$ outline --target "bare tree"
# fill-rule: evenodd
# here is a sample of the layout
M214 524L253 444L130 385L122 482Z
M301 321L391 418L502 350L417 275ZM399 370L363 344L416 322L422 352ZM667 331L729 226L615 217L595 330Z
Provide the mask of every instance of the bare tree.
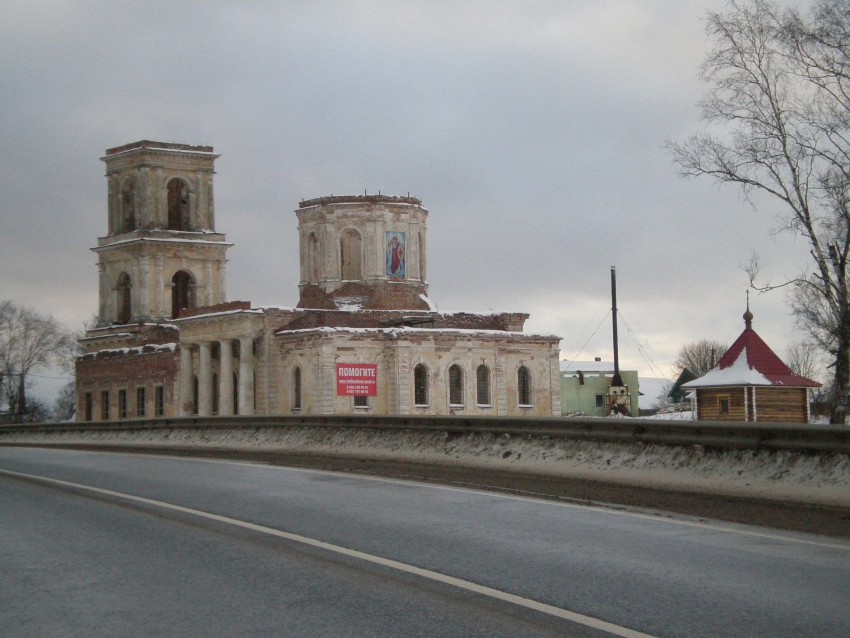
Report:
M76 412L76 381L71 381L62 387L56 400L54 407L55 418L59 421L67 421L72 420Z
M782 10L771 0L732 0L725 11L707 14L707 32L714 45L701 67L701 77L710 87L701 103L703 119L716 128L683 141L666 143L684 176L704 176L739 187L746 198L760 192L779 202L777 231L787 231L803 237L809 244L811 259L795 280L757 285L759 270L756 258L748 270L753 287L763 291L788 286L792 309L800 326L831 355L834 378L830 422L845 423L850 382L850 290L848 286L848 259L850 255L850 40L850 12L843 0L819 0L806 17L795 10Z
M685 344L681 348L674 363L674 371L678 376L686 369L697 377L701 377L715 367L728 348L729 347L719 342L706 339Z
M74 347L72 335L62 328L53 318L40 315L31 309L20 307L9 301L0 301L0 371L9 405L9 410L16 422L24 420L28 414L27 386L28 376L35 370L57 363L63 363Z
M819 376L821 367L819 357L819 349L817 345L810 342L803 341L801 342L795 342L789 345L786 352L786 363L795 374L811 379L815 379Z

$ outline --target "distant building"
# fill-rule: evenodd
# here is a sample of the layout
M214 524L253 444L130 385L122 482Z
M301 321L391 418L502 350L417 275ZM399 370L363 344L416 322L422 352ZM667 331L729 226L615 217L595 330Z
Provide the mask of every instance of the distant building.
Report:
M560 414L559 337L523 333L527 313L438 313L427 296L427 211L416 198L379 195L321 197L301 202L296 212L300 244L300 298L297 308L255 308L247 301L228 301L225 289L226 252L230 245L216 229L213 201L214 152L212 147L142 141L107 150L104 159L108 184L108 234L98 239L99 301L98 325L80 341L86 353L77 359L77 419L89 421L198 415L366 414L520 416L555 416Z
M562 361L560 365L561 383L561 414L565 416L580 414L591 416L609 416L612 411L614 398L611 393L611 385L614 374L614 363L604 362L597 358L593 361ZM631 416L639 416L639 388L638 371L619 371L628 393L625 401ZM617 397L621 402L623 397Z
M795 374L770 348L752 328L753 316L748 307L744 315L745 329L721 358L716 367L703 376L682 385L683 389L694 392L696 420L763 422L808 422L810 418L810 390L819 387L820 383Z

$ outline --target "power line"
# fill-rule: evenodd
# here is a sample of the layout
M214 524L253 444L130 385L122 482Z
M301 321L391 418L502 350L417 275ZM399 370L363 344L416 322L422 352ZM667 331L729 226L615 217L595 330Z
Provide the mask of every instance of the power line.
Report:
M612 310L608 309L591 335L587 339L575 355L569 362L566 369L570 369L572 365L583 352L588 343L594 337L610 314Z

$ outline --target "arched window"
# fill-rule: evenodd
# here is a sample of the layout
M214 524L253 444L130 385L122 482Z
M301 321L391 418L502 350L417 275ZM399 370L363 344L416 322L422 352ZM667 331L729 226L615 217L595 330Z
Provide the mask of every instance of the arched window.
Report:
M428 397L429 392L428 381L428 370L426 366L422 364L417 364L414 369L414 404L417 406L426 406L429 404Z
M345 229L340 236L340 271L342 280L352 281L362 279L362 242L360 234L355 229Z
M138 221L136 217L135 206L135 187L132 179L127 179L124 183L121 194L121 232L125 233L135 230L138 226Z
M525 365L518 367L517 374L517 381L518 403L522 406L532 406L532 392L531 375L529 370Z
M187 184L180 179L176 178L168 182L167 191L167 211L168 215L167 224L167 228L171 230L191 230L190 226L189 209L189 190Z
M121 324L125 324L130 322L132 316L131 307L131 281L129 276L126 272L122 272L118 279L117 290L117 310L116 321Z
M296 410L300 410L302 406L302 388L301 369L297 365L293 370L293 377L292 384L293 390L292 409Z
M448 372L449 390L449 402L450 406L458 407L463 406L463 372L460 366L455 364L450 367Z
M181 310L186 308L193 307L192 292L193 294L192 277L187 271L179 271L172 277L172 318L177 318Z
M318 283L320 276L320 255L318 238L315 233L310 233L307 242L306 266L307 270L306 274L306 278L309 283Z
M490 384L490 372L486 365L478 365L476 372L476 401L478 405L485 406L491 405Z

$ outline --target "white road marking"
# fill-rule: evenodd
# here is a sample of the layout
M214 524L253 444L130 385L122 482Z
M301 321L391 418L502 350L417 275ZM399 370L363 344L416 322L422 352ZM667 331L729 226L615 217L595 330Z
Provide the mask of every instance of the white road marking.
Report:
M623 638L653 638L657 637L551 605L423 568L280 530L200 510L87 485L36 475L0 469L0 474L81 490L186 514L299 543L396 570L533 610Z

